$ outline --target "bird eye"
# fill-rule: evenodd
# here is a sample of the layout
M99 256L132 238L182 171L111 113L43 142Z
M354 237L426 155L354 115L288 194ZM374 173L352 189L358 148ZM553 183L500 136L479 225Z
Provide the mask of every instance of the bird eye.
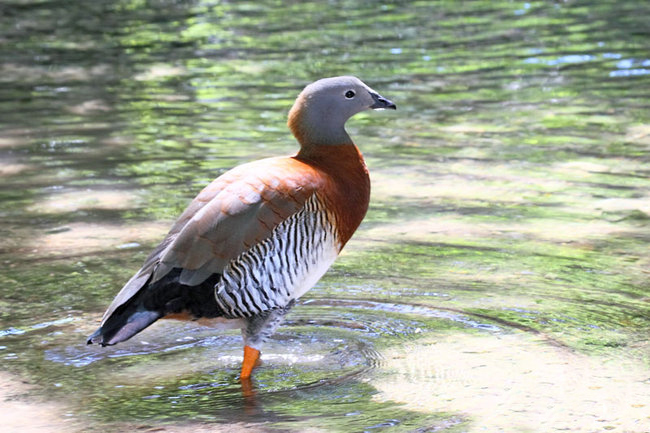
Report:
M349 90L345 93L345 97L348 99L350 99L354 97L355 96L355 92L353 90Z

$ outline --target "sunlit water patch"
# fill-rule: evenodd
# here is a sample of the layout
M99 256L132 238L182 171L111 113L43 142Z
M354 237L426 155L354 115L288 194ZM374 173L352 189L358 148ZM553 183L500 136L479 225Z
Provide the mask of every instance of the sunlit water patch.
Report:
M471 415L474 422L468 431L565 431L585 432L608 431L643 431L650 423L648 412L650 382L643 364L618 358L591 358L560 348L546 344L526 334L511 334L488 338L484 336L453 333L445 337L420 341L417 348L409 345L393 348L385 352L385 368L393 373L377 381L377 387L381 392L376 398L380 401L397 401L405 403L408 408L418 411L449 411Z
M8 378L32 382L31 395L59 402L20 420L23 431L42 418L55 431L75 431L68 419L81 431L327 431L524 431L549 430L646 432L647 369L650 362L648 280L650 169L648 2L396 2L384 4L352 2L254 2L94 1L76 9L61 1L6 0L0 7L0 353ZM374 188L367 218L329 273L301 302L266 348L250 390L237 381L242 340L237 333L218 334L194 325L161 322L127 343L104 349L84 345L109 301L138 267L194 195L212 179L238 163L296 151L296 145L285 126L287 112L300 88L317 77L356 74L398 105L396 113L361 113L347 127L366 157ZM16 384L12 396L26 393Z

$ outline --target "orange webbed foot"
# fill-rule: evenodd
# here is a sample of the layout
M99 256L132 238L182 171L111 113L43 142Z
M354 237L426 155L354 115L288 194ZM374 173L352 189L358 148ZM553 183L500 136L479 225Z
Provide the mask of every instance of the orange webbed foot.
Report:
M241 370L240 379L250 379L251 374L253 369L258 365L260 356L260 351L249 346L244 346L244 357Z

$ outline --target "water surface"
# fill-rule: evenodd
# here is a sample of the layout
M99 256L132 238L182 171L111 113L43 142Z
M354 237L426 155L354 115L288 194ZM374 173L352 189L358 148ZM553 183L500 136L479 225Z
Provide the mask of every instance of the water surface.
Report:
M94 1L75 8L65 1L9 0L0 7L0 351L8 383L27 382L32 387L14 387L8 398L46 407L52 420L37 431L126 431L150 428L171 431L499 431L648 431L649 420L650 242L650 7L643 2L338 2ZM129 342L107 349L83 345L109 302L200 188L232 166L258 158L295 152L296 146L285 125L288 109L304 85L323 76L355 74L398 105L398 112L361 113L347 127L366 157L374 186L367 218L332 269L300 302L265 350L251 390L243 390L237 379L242 346L238 333L219 333L190 323L160 322Z

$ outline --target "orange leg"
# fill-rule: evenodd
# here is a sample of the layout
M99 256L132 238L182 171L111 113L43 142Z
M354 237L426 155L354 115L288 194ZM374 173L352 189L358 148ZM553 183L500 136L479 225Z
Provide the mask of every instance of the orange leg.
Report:
M246 379L250 378L253 368L257 365L260 355L260 351L249 346L244 346L244 356L240 378L241 379Z

